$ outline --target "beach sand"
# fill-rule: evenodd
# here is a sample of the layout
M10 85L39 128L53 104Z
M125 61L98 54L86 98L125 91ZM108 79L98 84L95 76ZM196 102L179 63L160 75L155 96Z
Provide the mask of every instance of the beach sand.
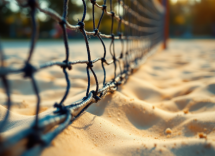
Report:
M119 87L118 91L108 95L102 100L96 104L91 105L78 119L53 140L50 146L43 151L42 156L101 155L106 155L110 156L121 155L149 155L153 156L158 155L187 155L191 156L198 155L215 155L215 62L215 45L213 40L171 40L169 43L169 48L153 55L131 76L125 85ZM10 114L9 124L6 128L8 132L13 133L19 128L29 123L34 119L36 99L30 81L22 78L22 75L12 75L8 77L11 84L12 99L14 104ZM53 104L60 101L65 92L66 84L62 70L58 67L52 67L39 72L35 75L42 100L40 114L47 114L53 110ZM71 84L71 90L65 103L69 104L84 97L87 84L86 65L79 65L74 67L69 73ZM40 64L47 61L64 59L65 52L61 43L53 45L40 43L36 50L32 62L35 64ZM20 65L27 56L28 49L27 45L9 47L9 43L5 43L4 45L7 56L7 64L11 66ZM84 43L70 44L71 60L87 58L85 47ZM95 58L102 55L103 51L101 45L97 42L92 42L91 45L92 56ZM5 110L5 95L1 87L0 94L0 103L4 104L0 107L1 119ZM100 63L98 63L93 67L99 76L99 82L102 82L103 75ZM108 80L113 77L112 65L107 68ZM93 90L95 82L91 81ZM120 44L115 47L120 49Z

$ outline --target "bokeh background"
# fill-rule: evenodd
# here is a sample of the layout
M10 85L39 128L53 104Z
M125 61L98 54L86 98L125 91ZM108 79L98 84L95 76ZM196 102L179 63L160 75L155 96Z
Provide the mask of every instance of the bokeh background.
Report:
M198 37L199 38L204 38L215 37L215 0L170 0L170 31L170 37L194 38Z
M172 38L215 38L215 0L169 0L170 11L169 22L169 36ZM24 8L21 9L17 4L15 0L5 4L5 0L0 0L0 32L1 38L6 39L23 39L31 37L31 21L29 15L29 10ZM59 26L55 21L44 14L38 11L37 16L37 20L39 24L39 38L44 39L56 38L61 38L62 36L61 28ZM69 5L69 10L68 21L74 25L78 23L78 19L81 19L83 10L82 0L70 0ZM51 8L60 13L62 12L63 1L55 0L39 0L40 4L43 8ZM91 3L87 0L87 4L88 8L86 19L86 30L90 31L93 30L92 25L92 16ZM101 27L101 32L109 34L110 32L110 17L104 16ZM69 38L77 38L81 37L81 34L77 32L68 30ZM101 14L101 10L95 10L95 16L97 21ZM122 8L118 8L115 4L114 11L119 11L119 14L122 14ZM98 3L102 5L103 0L97 0L97 4ZM112 0L116 3L117 1Z

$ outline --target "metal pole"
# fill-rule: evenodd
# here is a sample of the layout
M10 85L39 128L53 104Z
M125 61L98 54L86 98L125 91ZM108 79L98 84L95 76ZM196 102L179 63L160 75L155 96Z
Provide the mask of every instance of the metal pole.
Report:
M164 30L162 31L164 31L163 35L164 33L163 44L163 48L166 49L167 49L167 41L169 37L169 0L163 0L162 2L164 7L165 7L166 10L164 20L165 20L164 25Z

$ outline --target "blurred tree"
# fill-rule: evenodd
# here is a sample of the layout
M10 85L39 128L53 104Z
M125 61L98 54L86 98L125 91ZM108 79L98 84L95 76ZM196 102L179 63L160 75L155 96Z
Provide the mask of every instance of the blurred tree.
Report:
M215 0L171 0L170 15L170 35L173 36L182 36L186 37L197 36L215 36Z
M215 24L215 1L213 0L205 0L198 3L196 4L194 8L193 6L193 23L192 23L194 27L193 28L193 32L198 35L213 34L215 37L215 35L213 31Z
M170 36L182 36L187 34L194 35L211 35L215 36L215 0L170 0ZM29 10L26 8L19 8L15 1L5 4L3 0L0 0L0 35L4 37L4 38L29 37L31 30L31 20L29 17ZM58 23L49 17L42 13L38 11L37 13L37 17L39 25L40 37L46 38L49 37L60 37L61 35ZM83 7L82 0L69 0L68 20L72 25L78 24L78 19L82 18L83 11ZM59 1L60 0L38 0L42 8L50 8L61 14L63 10L63 0ZM90 0L85 0L87 4L87 13L85 23L86 30L91 31L93 30L92 23L92 5ZM111 16L104 15L100 28L101 33L110 34ZM95 7L95 13L96 23L98 23L102 10ZM74 31L68 31L70 37L82 36L81 33L77 33ZM117 27L117 23L115 20L114 25L114 33L116 34ZM131 5L131 0L123 0L127 5ZM96 0L101 5L103 4L103 0ZM116 6L117 0L113 0L115 6ZM107 4L109 7L109 0L107 0ZM136 22L134 19L130 19L135 23ZM115 12L117 7L114 6ZM143 1L139 0L140 4Z
M18 37L29 37L29 33L24 33L30 31L31 27L31 21L29 15L29 8L20 8L16 2L12 1L9 3L4 3L0 0L0 23L1 27L0 32L1 36L13 38ZM50 37L50 35L53 37L59 37L61 33L59 27L58 23L48 16L38 11L37 14L37 20L39 24L40 37ZM70 0L68 8L68 15L67 20L73 25L75 25L79 22L77 21L82 19L83 11L83 5L82 0ZM54 10L61 15L63 11L63 2L65 1L38 0L39 3L42 8L50 8ZM92 5L90 0L86 0L87 8L87 12L85 20L85 24L86 30L91 31L93 30L92 23ZM103 22L101 23L100 30L104 33L110 34L110 30L106 28L110 28L111 20L110 16L104 15ZM102 10L95 7L95 18L97 24L102 11ZM68 31L70 36L82 36L81 33L75 33L75 31ZM96 0L101 5L103 4L103 0ZM114 28L117 29L117 24L114 24ZM114 3L118 3L115 0ZM16 11L14 8L12 7L16 7Z

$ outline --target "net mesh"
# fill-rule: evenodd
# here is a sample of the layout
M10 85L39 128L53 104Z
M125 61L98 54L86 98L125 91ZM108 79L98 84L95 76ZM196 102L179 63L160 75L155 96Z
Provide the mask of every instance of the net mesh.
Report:
M4 154L13 146L22 140L27 138L26 149L23 151L26 155L33 151L35 155L36 155L49 145L54 138L63 130L83 113L92 103L96 103L108 94L117 90L118 86L124 84L135 69L151 54L158 43L163 40L164 18L164 11L159 10L154 1L145 0L141 1L133 0L110 0L108 3L104 0L102 5L100 5L94 0L90 0L92 9L92 15L93 31L89 31L85 30L85 20L87 8L85 0L82 0L83 6L83 16L77 25L70 24L67 20L69 0L63 0L63 11L62 15L49 8L41 8L40 3L36 0L17 0L18 4L21 8L29 8L32 25L32 29L30 46L28 56L25 61L23 67L19 69L14 69L6 66L4 56L3 50L0 46L0 54L1 60L0 75L5 93L7 96L7 111L0 125L0 131L4 133L12 103L10 92L10 86L7 77L10 74L24 73L24 78L29 78L33 87L35 95L37 99L35 120L33 124L28 128L16 133L16 134L7 138L1 137L0 142L0 153ZM63 34L63 38L65 49L65 59L61 62L47 62L39 66L34 66L31 62L33 55L38 34L36 15L37 11L40 11L54 19L61 27ZM38 71L43 70L52 66L57 66L61 67L67 83L65 94L60 100L53 105L56 109L53 113L40 118L39 117L40 104L41 102L39 91L35 75ZM71 88L70 85L70 80L67 72L73 68L71 67L78 64L86 64L86 72L88 79L88 85L86 89L86 96L74 103L65 105L65 101ZM74 30L79 30L84 39L86 47L87 59L85 60L70 61L70 51L69 47L67 29ZM101 57L94 59L91 58L91 51L89 45L88 36L94 36L99 39L103 48L103 54ZM110 30L110 34L104 34L99 31L104 16L109 16L111 19ZM100 61L103 72L103 83L102 87L99 87L98 78L93 68L93 64ZM113 78L111 81L106 82L106 73L105 66L107 65L113 65L114 69ZM111 40L109 48L112 59L109 61L106 60L106 46L103 40L105 38ZM119 56L116 56L115 47L115 40L119 40L122 48ZM96 84L96 89L91 91L90 83L90 74L92 74ZM97 23L95 21L95 8L98 8L98 12L100 13L100 17ZM118 6L118 11L114 13L113 6ZM117 24L116 31L114 25ZM54 131L52 127L56 127Z

